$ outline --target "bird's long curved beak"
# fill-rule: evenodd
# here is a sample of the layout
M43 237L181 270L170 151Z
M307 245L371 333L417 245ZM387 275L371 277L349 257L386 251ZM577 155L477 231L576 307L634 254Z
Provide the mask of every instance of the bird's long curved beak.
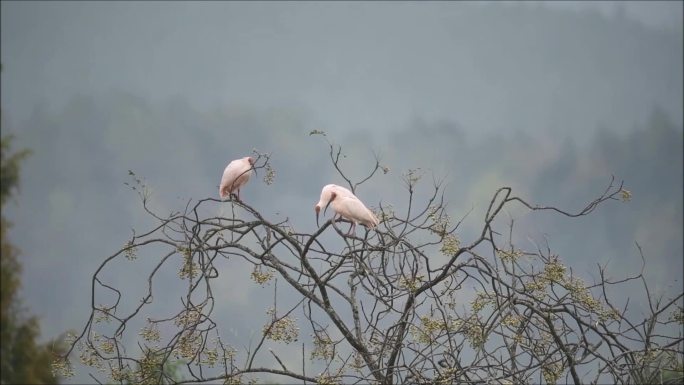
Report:
M315 211L316 213L316 219L317 227L320 227L319 220L319 211L321 210L317 210Z

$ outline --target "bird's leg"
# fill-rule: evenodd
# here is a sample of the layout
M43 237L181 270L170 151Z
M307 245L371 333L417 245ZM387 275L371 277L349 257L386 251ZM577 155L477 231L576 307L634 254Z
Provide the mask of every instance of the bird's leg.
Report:
M335 213L331 219L331 224L335 230L339 232L339 230L336 224L336 220L337 216Z
M355 228L356 225L354 221L351 221L351 225L349 230L347 234L345 235L350 236L355 232L355 230L354 232Z

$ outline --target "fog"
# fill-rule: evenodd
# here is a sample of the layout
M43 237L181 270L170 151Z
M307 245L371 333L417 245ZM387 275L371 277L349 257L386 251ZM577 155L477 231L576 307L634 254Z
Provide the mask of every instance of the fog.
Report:
M144 179L153 192L151 202L161 213L182 209L188 201L216 196L221 173L229 160L248 155L254 148L271 154L276 180L270 187L255 177L241 194L269 218L288 216L301 232L316 229L312 209L323 184L340 181L328 159L328 144L310 131L321 130L347 154L343 164L353 178L363 178L377 153L389 170L360 188L359 195L372 206L389 203L401 208L407 197L400 178L408 169L422 168L427 190L434 176L445 180L450 213L456 218L473 209L461 238L481 224L483 209L497 188L506 184L531 201L576 210L600 193L613 175L634 195L630 203L609 202L587 217L574 220L543 214L510 213L521 220L520 237L546 240L565 261L591 277L596 262L608 263L614 275L638 272L641 261L634 243L641 245L648 260L647 277L660 292L682 291L682 169L683 42L681 2L564 3L265 2L2 2L2 130L16 135L16 148L27 147L34 153L22 166L20 194L4 213L14 224L9 237L22 251L24 305L40 318L45 340L71 328L81 328L89 313L90 277L99 264L129 240L132 227L142 232L150 224L135 193L127 187L129 169ZM225 293L226 328L244 337L260 330L265 310L254 299L268 294L249 280L247 267L221 270L221 292ZM144 278L124 265L111 278L120 285ZM172 293L177 282L169 276L161 290ZM81 373L71 381L87 381L87 374Z

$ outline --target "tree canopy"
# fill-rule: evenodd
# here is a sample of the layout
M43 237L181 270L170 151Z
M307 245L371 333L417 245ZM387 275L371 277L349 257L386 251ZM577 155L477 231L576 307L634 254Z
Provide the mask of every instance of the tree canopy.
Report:
M2 384L57 384L59 378L52 373L51 366L54 358L53 352L56 342L39 343L40 329L38 319L28 315L22 307L18 294L21 284L21 266L19 249L12 244L8 238L8 231L12 224L3 215L0 221L1 246L0 269L1 278L0 309L1 322L0 367L0 376ZM29 150L12 151L13 136L4 136L1 140L1 185L0 194L3 209L14 194L18 191L21 161L29 155Z
M572 219L587 216L612 201L629 201L632 194L613 178L577 212L531 203L506 186L495 189L477 234L461 234L462 218L454 219L448 214L441 184L435 180L428 195L417 193L424 181L421 171L411 170L402 175L408 206L400 211L385 201L372 208L381 222L376 229L348 234L339 221L329 220L312 233L299 231L287 219L274 221L245 201L205 198L163 216L150 207L149 185L133 172L130 187L140 195L144 211L157 222L150 229L134 233L125 246L104 259L92 277L90 317L81 331L69 337L70 349L55 365L66 373L73 367L71 357L78 352L81 364L95 368L114 381L134 382L181 383L163 369L169 362L182 360L183 383L205 383L219 380L229 383L268 381L300 381L324 384L347 383L500 383L660 383L682 380L682 352L683 292L668 296L652 294L643 276L645 263L628 277L611 277L604 265L596 265L596 276L585 276L551 249L548 242L527 249L518 244L514 219L503 215L515 205L530 213L544 211ZM272 303L264 303L263 329L247 346L237 347L221 320L221 271L249 265L253 282L272 292ZM354 193L384 168L378 159L359 180L349 178L341 164L342 149L330 143L330 157L333 166ZM108 272L123 263L140 272L146 284L142 294L118 284ZM635 311L619 289L636 281L649 307ZM269 155L255 152L257 169L267 169L263 181L268 185L274 175ZM156 292L159 280L178 280L180 292ZM176 294L180 294L176 309L169 314L155 305L172 303ZM289 347L287 356L277 351L280 345ZM227 282L230 291L243 289Z

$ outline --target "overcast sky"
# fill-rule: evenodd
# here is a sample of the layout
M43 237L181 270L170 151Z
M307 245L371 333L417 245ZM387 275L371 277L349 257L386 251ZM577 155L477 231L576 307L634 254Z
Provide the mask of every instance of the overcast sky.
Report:
M72 94L96 94L118 89L158 101L181 96L200 109L229 105L294 107L306 110L330 130L370 130L383 132L397 128L412 118L454 119L476 132L497 132L516 120L521 130L543 131L550 122L533 110L553 110L553 80L544 77L530 78L520 96L502 94L515 92L501 88L479 64L471 51L487 49L478 44L478 35L506 30L507 25L475 25L470 18L476 8L535 6L577 12L598 12L613 18L623 6L625 17L657 30L682 31L682 2L553 2L541 4L529 2L465 3L433 2L324 3L154 2L130 4L126 2L7 2L2 4L3 107L10 119L24 120L37 103L43 102L52 107L62 106ZM531 99L526 106L511 104L511 99ZM525 59L511 59L511 65L529 65ZM607 116L589 111L589 117L607 120ZM673 103L681 101L681 95L668 95ZM579 121L577 127L595 124Z

